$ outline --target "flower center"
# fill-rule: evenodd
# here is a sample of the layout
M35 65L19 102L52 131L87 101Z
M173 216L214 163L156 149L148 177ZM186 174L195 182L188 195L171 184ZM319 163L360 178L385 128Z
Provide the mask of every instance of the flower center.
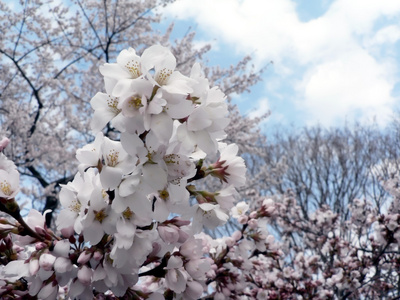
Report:
M107 215L104 210L105 209L103 209L99 211L95 211L94 209L95 217L94 219L101 223L102 223L102 222L107 216Z
M74 212L79 213L81 208L81 206L80 202L79 202L76 200L72 200L72 202L69 206L69 209Z
M109 108L113 113L118 114L122 111L121 110L117 108L118 104L118 98L113 98L109 95L108 94L107 104Z
M157 74L155 79L157 83L161 85L165 85L167 82L169 78L173 72L172 70L164 68L165 69L160 70Z
M5 179L4 181L0 183L0 188L2 191L6 196L10 196L11 195L13 191L12 192L11 186Z
M108 164L108 166L115 167L118 163L119 152L114 149L113 148L107 156Z
M128 106L131 108L133 108L137 110L141 107L143 107L142 100L140 97L131 97L128 102Z
M160 198L164 200L166 200L169 196L169 195L168 191L164 189L164 190L159 191Z
M164 158L165 163L170 164L178 164L179 166L179 162L180 156L175 154L167 154L169 155L165 155Z
M135 79L141 76L140 67L140 65L138 61L132 61L134 60L127 62L125 66L133 77Z
M124 218L124 219L129 220L130 220L133 215L133 213L130 209L128 206L122 214Z

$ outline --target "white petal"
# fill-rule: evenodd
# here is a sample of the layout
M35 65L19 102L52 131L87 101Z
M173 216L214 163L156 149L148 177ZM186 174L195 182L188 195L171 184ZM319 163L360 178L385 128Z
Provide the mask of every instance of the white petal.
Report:
M121 182L122 177L123 173L122 173L121 169L112 167L104 166L100 174L100 179L103 187L108 189L115 189Z
M160 70L165 68L170 70L174 70L176 66L176 60L174 56L168 48L159 45L155 45L145 49L141 57L142 64L142 68L146 70L150 70L154 67L156 68L156 72Z
M102 66L99 67L100 72L103 76L117 79L128 78L130 77L130 73L125 69L119 65L115 63L107 63Z
M89 242L93 245L94 245L98 244L101 240L104 234L104 232L101 225L98 221L93 221L93 223L88 226L85 226L84 229L83 233L85 241L85 242Z
M62 241L58 241L53 250L53 252L57 257L61 256L64 257L68 257L69 252L70 248L70 242L67 240L60 240Z
M171 138L173 130L173 120L165 113L161 113L153 116L151 122L151 128L154 132L156 136L160 139L161 143L166 143Z

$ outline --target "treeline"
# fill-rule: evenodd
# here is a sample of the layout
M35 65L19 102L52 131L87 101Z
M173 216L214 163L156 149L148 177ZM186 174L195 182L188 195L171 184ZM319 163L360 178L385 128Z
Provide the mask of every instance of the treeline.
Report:
M261 195L281 195L290 190L295 197L303 213L306 217L312 212L324 206L330 207L334 213L339 213L344 221L350 217L348 207L355 198L366 199L372 202L380 212L384 212L389 196L382 185L383 181L391 178L400 171L400 129L399 122L394 120L384 129L374 123L366 124L346 125L342 127L324 128L320 125L298 129L279 129L269 133L262 152L262 157L252 157L247 162L253 169L263 170L265 176L258 179Z

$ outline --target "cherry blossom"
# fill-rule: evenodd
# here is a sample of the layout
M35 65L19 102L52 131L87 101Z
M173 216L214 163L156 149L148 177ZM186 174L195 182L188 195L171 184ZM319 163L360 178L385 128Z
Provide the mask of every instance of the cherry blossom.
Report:
M398 267L398 244L400 238L399 213L399 178L395 177L383 184L394 198L386 211L380 213L366 200L355 200L350 204L351 222L342 222L338 212L333 212L328 206L321 206L305 216L291 190L282 195L267 196L249 189L240 201L237 189L246 184L246 167L237 145L224 143L225 129L228 123L226 97L219 88L210 86L199 65L194 65L188 77L176 70L176 59L169 48L158 45L146 49L139 55L132 48L121 51L116 63L108 63L100 68L107 94L98 93L90 100L94 111L92 129L97 134L95 140L77 150L78 172L69 183L61 185L59 197L62 205L54 231L46 225L45 215L33 209L23 218L15 198L19 189L19 174L14 163L0 153L0 207L11 219L0 218L0 294L3 298L14 297L97 299L196 299L204 297L218 299L320 299L397 297ZM204 228L214 229L227 223L231 215L234 219L230 236L211 237L203 232ZM109 133L109 121L115 129Z
M0 153L0 197L7 199L11 199L15 197L19 190L19 173L16 169L15 165L12 161L8 160L4 154Z

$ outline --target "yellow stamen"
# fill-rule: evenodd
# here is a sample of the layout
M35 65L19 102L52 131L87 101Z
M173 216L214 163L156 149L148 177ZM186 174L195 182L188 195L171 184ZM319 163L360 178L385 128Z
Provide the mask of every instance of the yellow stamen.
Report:
M169 78L173 72L172 70L164 68L165 69L160 70L157 75L155 79L158 84L162 85L166 84Z
M11 188L11 186L5 179L4 181L0 183L0 188L2 191L6 196L10 196L13 192Z
M104 211L104 209L103 209L99 211L95 211L94 209L95 216L95 220L99 221L101 224L103 220L108 216Z
M142 99L138 97L131 97L128 101L128 106L131 108L132 107L137 110L141 107L143 107L142 103Z
M138 61L132 61L134 60L127 62L125 66L131 74L135 80L137 78L141 75L140 69L140 65Z
M121 110L117 108L118 104L119 103L118 98L110 97L112 96L108 95L107 104L109 108L113 113L118 114L122 111Z
M127 220L130 220L133 215L133 213L128 206L125 211L122 213L123 217Z
M166 200L169 196L169 195L168 191L164 189L165 190L159 191L160 198L164 200Z
M108 162L108 166L115 167L118 163L119 152L114 149L113 148L107 156Z
M72 200L72 201L68 208L72 211L77 212L75 213L79 213L81 209L81 204L80 202L76 200Z

